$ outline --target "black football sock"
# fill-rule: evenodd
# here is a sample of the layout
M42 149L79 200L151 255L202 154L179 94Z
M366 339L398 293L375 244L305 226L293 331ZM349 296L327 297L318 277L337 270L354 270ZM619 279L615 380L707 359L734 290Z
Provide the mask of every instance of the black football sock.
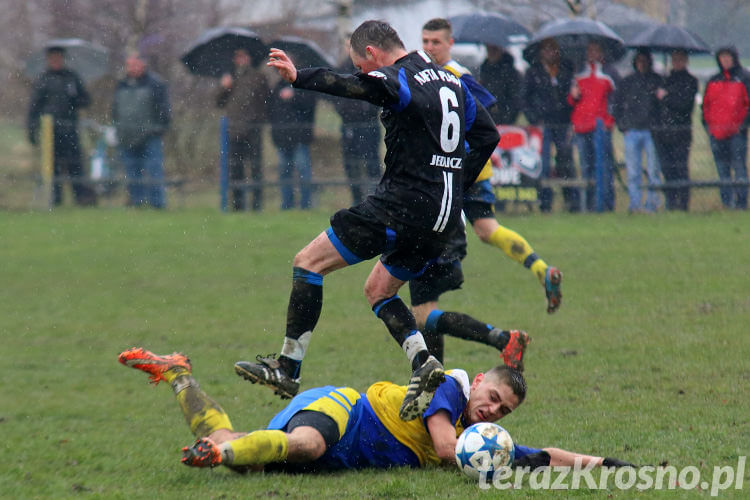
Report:
M392 336L404 350L412 365L412 370L416 370L426 361L430 354L426 347L424 339L418 330L414 316L398 295L379 301L373 305L373 311L385 324Z
M495 328L491 325L477 320L466 314L454 312L444 312L439 310L435 310L429 315L425 325L425 331L427 335L432 335L432 332L437 332L468 340L479 342L496 348L500 350L505 347L509 339L509 332Z
M293 378L298 378L301 364L313 330L317 323L322 309L323 293L322 287L323 281L323 276L319 274L294 266L292 288L288 306L286 331L284 343L279 361L285 372Z
M426 346L431 355L432 355L442 363L444 359L444 338L443 334L433 331L429 331L425 328L423 335Z

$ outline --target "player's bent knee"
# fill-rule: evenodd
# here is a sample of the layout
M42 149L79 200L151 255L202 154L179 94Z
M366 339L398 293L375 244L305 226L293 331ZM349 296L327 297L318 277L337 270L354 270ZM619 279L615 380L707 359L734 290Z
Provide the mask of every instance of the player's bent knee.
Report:
M294 462L307 462L315 460L319 458L325 453L327 448L325 440L321 433L317 429L307 426L302 426L294 429L288 435L288 460Z

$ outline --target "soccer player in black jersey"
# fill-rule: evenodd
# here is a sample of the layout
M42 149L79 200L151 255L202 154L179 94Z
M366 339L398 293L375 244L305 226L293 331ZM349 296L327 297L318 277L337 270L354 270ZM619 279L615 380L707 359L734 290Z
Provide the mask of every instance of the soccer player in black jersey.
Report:
M499 136L487 111L477 103L458 78L434 64L424 51L407 53L397 33L386 22L366 21L355 30L350 39L350 56L359 73L355 75L340 75L324 68L298 69L282 50L271 49L268 65L277 69L282 77L297 87L366 101L383 107L381 118L386 130L385 172L375 192L362 203L333 215L330 228L319 235L295 256L293 263L293 284L288 308L285 338L279 358L257 357L257 363L241 361L234 365L237 373L251 381L269 386L283 397L292 397L298 392L300 367L322 307L322 283L324 274L380 255L365 284L365 295L373 310L405 352L411 363L413 373L399 414L403 420L415 419L428 406L436 388L445 379L442 364L430 355L412 314L396 293L405 282L421 274L430 263L439 257L455 227L460 224L463 190L472 183L496 146Z

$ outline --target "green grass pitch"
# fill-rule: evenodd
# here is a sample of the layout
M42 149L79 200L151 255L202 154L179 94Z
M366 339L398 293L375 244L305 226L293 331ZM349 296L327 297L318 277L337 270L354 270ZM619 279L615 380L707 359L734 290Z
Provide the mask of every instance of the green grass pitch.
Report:
M248 384L233 373L233 362L277 351L281 347L294 253L328 225L326 212L231 215L199 209L163 213L121 209L88 210L64 209L49 213L0 212L0 329L2 353L0 498L426 498L559 498L561 492L533 490L528 483L514 491L481 490L453 468L443 469L346 472L317 475L238 475L226 470L194 470L179 464L180 448L193 440L168 386L149 387L146 374L120 366L115 357L121 350L138 344L159 353L181 350L190 356L200 385L226 408L237 430L259 429L284 405L266 389ZM542 258L564 270L564 304L556 315L546 315L542 289L530 272L470 235L464 289L445 295L442 308L466 312L500 327L526 329L533 337L526 359L529 393L526 403L502 422L517 442L533 446L554 446L646 464L694 465L708 478L714 466L733 466L750 451L750 332L750 213L722 212L713 214L500 216L502 221L525 236ZM408 381L409 372L405 356L367 306L361 289L372 264L365 263L325 277L323 311L302 370L303 388L324 384L349 385L362 390L376 380ZM473 374L498 362L497 352L479 345L448 338L446 345L446 367L461 367ZM704 489L650 492L607 490L564 491L565 498L709 497ZM720 498L745 498L750 487L750 467L746 467L743 491L721 491Z

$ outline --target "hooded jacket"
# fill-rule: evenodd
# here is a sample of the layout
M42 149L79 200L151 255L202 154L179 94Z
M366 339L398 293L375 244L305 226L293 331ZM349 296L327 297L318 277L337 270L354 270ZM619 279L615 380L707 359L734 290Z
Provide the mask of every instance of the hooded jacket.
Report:
M704 93L702 109L704 122L710 135L717 140L727 139L741 131L746 131L748 124L748 111L750 107L750 76L740 64L738 54L734 47L723 47L717 50L716 57L719 70L708 82ZM732 67L727 70L723 70L719 61L719 55L726 52L730 53L734 62Z

